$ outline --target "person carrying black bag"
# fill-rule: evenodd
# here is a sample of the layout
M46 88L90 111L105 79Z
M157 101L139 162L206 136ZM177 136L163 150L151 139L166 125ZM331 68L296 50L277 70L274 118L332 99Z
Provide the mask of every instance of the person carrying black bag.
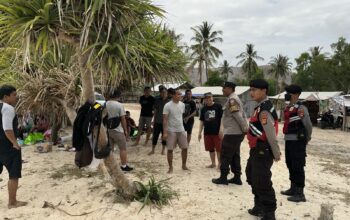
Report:
M120 152L121 166L121 170L126 171L131 171L134 169L127 164L127 152L126 150L127 140L129 140L129 136L125 117L126 113L124 108L122 104L118 101L122 93L118 90L114 90L110 96L110 99L106 103L106 108L108 115L108 121L111 122L107 125L109 138L112 149L114 151L114 145L118 145Z
M301 87L295 85L291 85L285 88L286 92L285 99L287 105L284 111L284 123L283 132L285 135L285 152L286 162L289 172L289 178L291 183L289 189L281 192L282 195L290 196L287 200L294 202L305 202L306 200L304 193L305 179L305 174L304 167L306 163L306 145L311 139L312 129L312 125L308 111L308 109L299 101L299 97L302 91Z

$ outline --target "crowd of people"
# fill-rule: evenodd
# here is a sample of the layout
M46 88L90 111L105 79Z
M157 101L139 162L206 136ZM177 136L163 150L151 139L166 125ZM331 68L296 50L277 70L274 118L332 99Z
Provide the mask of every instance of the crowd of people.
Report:
M208 92L203 95L204 104L199 113L200 126L197 140L201 141L203 132L205 150L209 152L211 163L206 168L219 168L220 176L211 180L215 184L221 184L225 185L232 184L243 185L241 178L242 173L240 153L240 146L245 137L249 140L250 153L245 171L248 183L251 187L254 198L254 207L247 211L252 215L262 217L262 219L275 219L276 201L275 193L271 179L271 168L274 162L278 162L281 158L280 148L277 141L278 119L276 111L267 96L268 84L265 80L258 79L250 81L250 94L253 100L257 102L253 115L247 117L243 109L243 105L240 99L235 93L236 85L232 82L225 82L223 86L223 95L227 97L227 101L223 106L214 102L212 93ZM160 135L162 144L161 154L166 154L169 168L168 173L173 173L173 151L177 145L181 149L182 169L189 170L187 166L188 149L191 141L192 131L197 111L197 103L193 100L191 90L186 90L183 97L180 89L167 89L163 86L159 86L159 96L155 97L151 96L151 87L144 87L144 95L140 97L141 110L135 146L140 144L141 135L146 132L145 143L146 146L152 134L152 148L148 155L154 154ZM294 202L302 202L307 201L303 191L305 184L305 175L304 170L306 154L306 146L311 138L312 126L307 109L298 99L302 91L300 87L296 85L287 86L286 107L284 114L285 119L283 131L285 135L286 162L290 175L290 188L280 193L289 196L288 200ZM126 136L130 136L130 127L126 127L127 132ZM233 174L232 178L228 179L230 169ZM136 129L135 122L131 128Z
M265 220L270 219L275 219L276 201L275 193L271 179L271 168L274 162L278 162L281 158L280 148L277 140L278 122L277 113L267 95L269 85L264 79L257 79L250 82L250 95L257 104L252 115L248 116L244 112L242 102L235 92L236 85L232 82L225 82L223 86L223 95L228 98L223 106L214 102L213 96L210 92L204 93L204 105L200 110L199 116L200 124L198 138L200 142L203 132L205 149L209 154L211 163L207 168L219 168L220 176L211 180L215 184L227 185L230 184L243 185L241 178L242 173L240 151L241 144L246 136L250 149L249 156L245 171L248 183L251 187L254 198L254 207L248 210L251 215L258 216ZM106 104L108 118L114 125L108 129L108 137L113 147L118 145L121 164L121 170L128 172L134 170L127 162L127 143L130 137L135 137L135 145L140 144L141 134L146 133L145 144L147 144L152 134L152 148L148 155L155 154L156 146L161 135L161 155L166 153L169 168L168 173L173 173L173 151L178 145L181 150L182 170L190 170L187 166L188 149L191 141L192 131L197 111L196 103L193 99L191 90L186 90L184 97L179 89L167 89L163 86L159 86L159 96L152 97L150 87L144 87L144 95L140 97L141 112L138 127L130 116L130 112L125 111L123 104L118 101L122 93L118 90L113 91ZM284 123L283 130L285 141L285 154L286 162L289 172L290 188L280 193L289 196L288 200L294 202L305 202L306 200L303 190L305 186L306 145L311 139L312 127L307 108L298 100L302 91L300 87L296 85L286 86L286 107L284 113ZM1 86L0 91L1 104L0 149L0 169L4 165L9 172L9 209L27 204L16 199L16 193L18 186L18 180L21 176L21 148L16 141L17 127L17 118L14 108L16 104L16 88L9 86ZM28 120L23 122L23 129L27 129ZM230 169L233 174L232 178L228 179Z

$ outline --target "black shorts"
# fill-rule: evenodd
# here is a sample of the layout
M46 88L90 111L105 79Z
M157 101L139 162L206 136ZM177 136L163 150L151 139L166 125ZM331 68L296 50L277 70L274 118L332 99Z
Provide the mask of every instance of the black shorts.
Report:
M15 150L8 153L1 153L0 156L0 166L5 166L8 171L9 175L9 179L17 179L23 177L21 176L22 164L22 158L21 151Z
M191 135L192 134L192 130L194 125L194 123L189 123L185 124L184 122L184 128L188 135Z

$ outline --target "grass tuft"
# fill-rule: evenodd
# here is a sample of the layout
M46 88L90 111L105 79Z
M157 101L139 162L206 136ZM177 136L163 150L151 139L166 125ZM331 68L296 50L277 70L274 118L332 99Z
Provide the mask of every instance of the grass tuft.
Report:
M135 199L143 204L139 212L143 209L146 205L153 206L160 209L161 208L165 205L167 205L171 203L171 201L174 197L178 198L178 193L170 188L168 182L170 178L158 181L158 183L155 179L154 176L151 176L147 184L144 184L140 182L136 181L137 186L138 190L135 195Z

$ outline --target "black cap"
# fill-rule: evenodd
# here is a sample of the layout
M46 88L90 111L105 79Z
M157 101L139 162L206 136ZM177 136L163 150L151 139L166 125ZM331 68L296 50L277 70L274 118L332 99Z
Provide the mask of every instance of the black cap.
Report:
M214 95L210 92L206 92L208 93L204 93L204 97L209 97L207 96L211 97Z
M300 86L296 85L292 85L294 84L287 86L285 89L285 90L287 93L296 94L301 94L302 90Z
M250 87L261 89L268 89L269 85L267 81L263 79L254 79L256 80L251 80L249 86L250 84Z
M159 92L160 91L164 89L166 89L164 85L159 85L158 88Z
M233 89L235 89L236 85L236 84L232 82L226 81L225 83L224 81L223 87L229 87Z

